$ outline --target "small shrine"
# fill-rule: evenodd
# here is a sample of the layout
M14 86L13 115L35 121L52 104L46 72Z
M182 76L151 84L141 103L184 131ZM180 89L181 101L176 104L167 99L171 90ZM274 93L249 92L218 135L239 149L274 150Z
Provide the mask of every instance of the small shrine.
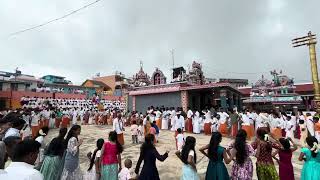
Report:
M136 87L147 86L151 84L150 79L150 78L147 73L144 72L142 63L140 63L140 68L139 72L134 75L133 78L133 86Z
M198 85L202 85L205 84L205 76L203 75L202 66L201 64L196 62L197 61L193 61L192 66L192 67L187 74L186 71L183 67L178 67L173 69L173 82L186 82L190 84Z
M187 76L187 81L192 84L203 85L205 82L205 78L203 74L204 74L202 70L202 66L201 64L196 62L197 61L193 61L192 65L192 69L190 70L188 75Z
M251 90L249 99L244 100L244 103L256 109L265 110L273 109L275 107L282 107L282 111L288 108L292 108L293 105L298 105L302 103L302 98L295 93L295 88L293 78L290 78L286 75L282 74L282 71L278 72L275 70L270 72L273 78L271 82L262 75L261 79L260 79L253 85Z
M166 78L161 70L158 69L160 68L158 68L157 67L155 71L151 77L151 84L154 85L166 84Z

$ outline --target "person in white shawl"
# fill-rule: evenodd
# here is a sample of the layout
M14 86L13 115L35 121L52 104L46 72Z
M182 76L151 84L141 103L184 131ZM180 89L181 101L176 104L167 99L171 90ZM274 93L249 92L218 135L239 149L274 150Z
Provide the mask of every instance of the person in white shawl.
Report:
M257 116L256 122L255 131L257 131L257 129L262 128L266 128L268 123L269 119L264 113L259 113L258 118Z
M202 117L201 119L200 114L198 111L196 111L195 116L194 115L192 123L193 125L193 133L198 134L199 134L201 130L201 126L200 125L202 121Z
M310 113L306 113L307 118L306 119L306 124L308 132L308 136L315 136L315 132L313 118Z
M168 128L168 120L170 116L170 113L168 109L167 109L163 112L163 116L161 128L162 129L168 130L169 126Z
M76 109L73 109L72 116L72 125L76 125L77 124L78 112Z
M219 121L220 117L218 114L215 118L214 116L213 119L211 121L212 125L211 126L211 132L218 132L219 128L219 124L220 126Z
M176 113L175 109L172 109L170 118L171 120L171 131L175 131L174 127L175 123L175 118L177 114Z
M287 117L286 121L287 120L285 124L286 138L289 138L294 139L294 125L291 121L291 116L287 116Z

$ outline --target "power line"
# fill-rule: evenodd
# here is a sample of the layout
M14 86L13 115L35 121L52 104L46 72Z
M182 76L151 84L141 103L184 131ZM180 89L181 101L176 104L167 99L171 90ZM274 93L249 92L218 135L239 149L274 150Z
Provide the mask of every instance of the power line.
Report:
M10 38L10 36L14 36L29 31L45 26L52 23L63 19L74 14L95 4L103 0L97 0L95 1L85 5L62 16L55 19L50 20L41 24L34 26L33 26L29 28L14 32L8 35Z

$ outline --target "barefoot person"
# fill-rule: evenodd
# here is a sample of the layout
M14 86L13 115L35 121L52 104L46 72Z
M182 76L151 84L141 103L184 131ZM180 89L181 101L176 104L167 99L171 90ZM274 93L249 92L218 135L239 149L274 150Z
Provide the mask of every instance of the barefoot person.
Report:
M118 113L117 116L118 117L113 120L113 130L117 133L117 137L118 141L121 145L124 145L124 138L123 133L124 127L123 127L124 125L122 120L122 116L121 113Z
M135 170L135 174L139 174L138 180L160 180L158 171L156 165L156 159L163 161L167 159L168 155L168 150L164 155L160 155L156 148L155 148L153 143L155 138L153 134L149 134L145 137L145 141L141 147L140 154ZM139 173L140 171L140 166L143 160L144 162L140 175Z

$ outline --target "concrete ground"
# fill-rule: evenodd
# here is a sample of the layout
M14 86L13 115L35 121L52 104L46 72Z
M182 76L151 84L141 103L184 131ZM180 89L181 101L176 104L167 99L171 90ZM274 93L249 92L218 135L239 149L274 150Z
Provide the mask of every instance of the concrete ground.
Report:
M157 161L157 166L161 179L166 180L176 180L180 179L181 172L182 166L182 162L176 157L175 152L175 142L173 137L174 133L170 131L166 131L162 130L160 133L159 143L155 146L161 155L167 150L170 150L169 157L163 162ZM105 140L108 138L108 134L111 130L112 126L104 126L86 125L82 127L82 131L80 136L84 141L80 148L80 166L84 173L88 167L89 161L86 155L89 152L94 150L96 145L96 140L100 138L104 138ZM123 160L127 158L131 159L133 161L133 165L132 172L133 172L137 161L139 156L140 149L140 145L133 145L131 142L131 136L128 126L124 134L125 140L124 151L122 155ZM198 172L200 176L200 179L204 179L208 163L208 159L205 157L197 150L197 155L198 159L197 166ZM294 154L292 159L294 168L295 178L300 180L300 175L303 163L298 161L299 152L300 148ZM195 137L197 141L196 149L198 149L202 146L207 144L210 140L210 136L206 136L202 134L198 135L194 134L185 133L185 137L190 135ZM58 129L50 130L49 135L45 138L49 141L58 134ZM225 147L232 140L229 138L223 138L221 145ZM227 167L229 172L230 172L232 164L231 162ZM255 165L256 157L251 157L254 162L254 168L255 170ZM254 179L256 179L256 172L254 171Z

